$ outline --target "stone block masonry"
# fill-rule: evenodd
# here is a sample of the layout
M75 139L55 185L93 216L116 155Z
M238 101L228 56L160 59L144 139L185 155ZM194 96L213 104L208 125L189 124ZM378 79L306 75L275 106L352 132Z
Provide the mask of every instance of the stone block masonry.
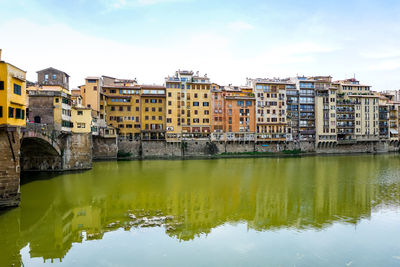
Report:
M117 139L115 138L105 138L97 136L92 136L93 142L93 159L95 160L110 159L115 159L117 158L118 150L118 146Z
M303 141L299 142L267 142L259 143L251 141L233 142L210 141L204 140L184 140L180 142L152 141L123 141L118 143L119 154L121 158L140 159L148 159L153 158L168 159L172 158L177 159L204 157L217 157L220 155L238 155L245 154L249 156L253 153L259 157L264 153L269 156L285 154L336 154L367 153L375 153L398 152L400 146L390 145L387 141L373 142L357 142L353 144L339 144L329 147L316 147L314 142Z
M20 153L20 140L21 136L20 129L16 128L12 129L0 128L0 208L4 208L8 207L17 206L20 200L20 167L19 163Z
M63 162L63 170L77 170L90 169L92 166L92 136L89 132L88 134L75 134L67 135L64 141Z

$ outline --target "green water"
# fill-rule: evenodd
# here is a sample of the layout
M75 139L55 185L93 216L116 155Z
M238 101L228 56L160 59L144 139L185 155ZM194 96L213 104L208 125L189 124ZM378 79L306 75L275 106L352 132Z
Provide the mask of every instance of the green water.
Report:
M18 265L37 266L48 264L71 266L400 266L400 155L366 155L357 156L314 157L163 161L97 162L91 171L53 175L38 174L25 176L21 188L21 204L19 208L0 213L0 266ZM155 225L144 224L143 217L157 221Z

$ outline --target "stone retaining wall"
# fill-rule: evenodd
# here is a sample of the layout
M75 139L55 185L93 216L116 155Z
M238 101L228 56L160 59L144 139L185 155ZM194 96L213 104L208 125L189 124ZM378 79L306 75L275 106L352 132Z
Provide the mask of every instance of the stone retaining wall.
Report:
M97 136L92 136L93 142L93 152L92 150L94 160L105 159L117 159L118 149L117 139L115 138L105 138Z
M187 140L180 142L150 141L123 141L118 144L120 155L125 155L125 157L133 159L160 158L181 158L208 157L217 156L223 154L230 154L237 155L256 152L257 153L296 153L300 152L305 153L329 154L352 153L378 153L399 151L399 147L384 141L378 142L361 142L353 144L346 144L329 147L320 148L315 146L314 142L306 142L308 141L297 142L255 143L251 141L235 142L222 142L216 141L212 142L207 140Z
M0 128L0 208L10 207L18 205L20 200L20 155L20 145L21 133L19 129L17 129L14 131L8 131L4 128Z

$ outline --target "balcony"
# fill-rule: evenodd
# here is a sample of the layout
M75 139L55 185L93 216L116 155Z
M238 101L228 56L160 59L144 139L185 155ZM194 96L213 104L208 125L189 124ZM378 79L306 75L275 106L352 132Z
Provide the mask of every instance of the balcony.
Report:
M337 113L354 113L354 109L351 107L337 107Z
M337 115L337 120L354 120L355 116L354 118L354 115Z

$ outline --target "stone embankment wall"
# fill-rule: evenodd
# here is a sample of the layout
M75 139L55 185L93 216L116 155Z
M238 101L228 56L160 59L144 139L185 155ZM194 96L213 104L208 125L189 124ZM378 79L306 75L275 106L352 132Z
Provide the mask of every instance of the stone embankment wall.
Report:
M258 143L250 141L234 142L213 142L206 140L186 140L179 142L151 141L123 141L118 143L118 148L120 157L135 159L162 158L182 158L205 157L210 157L222 155L232 155L249 154L260 155L272 153L305 153L326 154L369 153L379 153L400 151L398 145L390 145L387 141L375 142L360 142L352 144L338 144L334 146L326 147L316 147L314 143L305 141L299 142Z
M92 150L94 160L111 159L117 159L118 149L117 139L115 138L105 138L97 136L92 136L93 142L93 152Z
M88 169L92 168L92 135L89 133L85 134L74 134L66 136L64 142L64 149L62 157L63 159L63 167L62 165L63 170L79 170Z
M20 196L20 152L20 144L21 134L19 128L14 131L8 131L5 129L0 129L0 208L10 207L15 206L19 204Z

